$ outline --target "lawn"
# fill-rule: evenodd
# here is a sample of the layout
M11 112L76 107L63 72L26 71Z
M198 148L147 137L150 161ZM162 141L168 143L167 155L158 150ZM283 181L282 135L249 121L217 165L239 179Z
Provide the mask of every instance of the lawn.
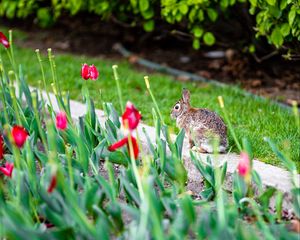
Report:
M150 97L147 93L143 77L149 74L151 87L157 100L164 119L167 124L171 125L175 133L177 130L174 121L171 120L170 115L171 108L181 96L181 92L182 88L190 89L192 106L212 109L222 115L217 98L221 94L224 99L226 108L239 140L243 138L248 138L253 148L254 156L262 161L276 165L278 165L279 161L272 152L267 143L264 142L263 138L268 137L274 140L296 163L298 171L300 170L300 134L296 126L294 116L286 109L284 109L266 100L255 99L248 96L244 96L243 92L240 88L231 86L225 87L218 87L208 84L185 82L180 82L169 76L161 74L155 73L150 74L134 67L124 60L116 61L85 56L78 56L70 54L56 54L55 58L57 69L57 76L63 91L69 91L72 99L81 101L81 96L80 92L83 85L87 85L98 109L102 107L101 101L112 102L120 113L116 88L112 70L112 66L117 63L123 97L125 101L129 100L133 102L141 112L143 116L143 120L146 124L153 125L152 114L153 105ZM15 56L18 64L22 64L28 83L33 86L38 86L42 78L38 61L34 50L19 47L15 47ZM81 63L94 64L100 70L100 78L96 81L83 81L80 75ZM43 54L46 77L49 89L51 89L50 84L52 80L51 73L46 54L46 49L40 49ZM237 149L231 136L230 135L229 140L232 151L237 151ZM6 55L2 47L1 54L6 64L7 62ZM15 37L25 37L20 32Z

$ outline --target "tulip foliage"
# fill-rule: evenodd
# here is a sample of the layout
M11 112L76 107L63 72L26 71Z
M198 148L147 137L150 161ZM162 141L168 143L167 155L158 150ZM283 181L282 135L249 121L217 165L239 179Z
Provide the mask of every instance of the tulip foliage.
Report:
M210 160L201 159L195 154L191 153L191 158L205 181L202 190L189 191L187 173L183 163L182 154L184 131L180 132L175 139L171 140L168 128L159 117L158 111L153 111L153 118L156 129L156 141L151 143L148 133L143 131L147 140L146 146L141 144L139 136L136 131L141 122L141 114L129 101L123 113L118 113L110 103L104 103L103 107L106 117L105 123L100 123L96 116L94 104L87 91L83 89L83 97L88 111L76 121L70 116L70 99L59 92L58 80L55 94L60 113L54 112L52 105L35 90L30 92L21 65L17 68L12 60L12 69L19 69L15 86L5 71L8 66L2 66L0 77L1 84L0 139L0 238L7 239L140 239L183 239L188 238L211 239L256 239L261 238L272 239L276 237L284 239L296 239L297 234L285 227L286 221L281 215L282 209L282 194L275 189L262 189L260 177L251 167L251 145L244 140L244 156L241 163L244 171L238 170L234 176L232 192L225 191L224 184L227 169L226 165L215 167ZM296 179L294 164L280 152L272 141L268 140L274 152L291 172L293 179L294 214L299 218L300 214L299 186ZM276 214L272 214L268 209L271 196L277 196ZM258 189L258 195L254 193L254 189ZM79 75L78 81L84 81Z

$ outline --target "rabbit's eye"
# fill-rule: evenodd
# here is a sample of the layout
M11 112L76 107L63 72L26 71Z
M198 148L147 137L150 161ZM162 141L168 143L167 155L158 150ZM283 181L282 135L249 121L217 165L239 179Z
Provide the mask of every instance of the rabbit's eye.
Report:
M181 107L179 105L175 105L174 109L175 108L177 110Z

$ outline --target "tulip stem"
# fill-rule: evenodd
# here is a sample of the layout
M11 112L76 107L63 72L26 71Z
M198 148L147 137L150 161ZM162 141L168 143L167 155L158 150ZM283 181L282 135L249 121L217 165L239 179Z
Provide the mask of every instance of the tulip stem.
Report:
M9 119L7 111L5 96L5 89L3 85L3 83L1 80L1 86L2 84L1 89L1 98L3 106L3 109L2 109L4 113L4 117L7 124L9 123Z
M13 142L12 146L13 154L13 155L15 159L16 167L18 169L17 174L17 201L20 205L21 199L21 167L20 154L20 150L15 147Z
M119 82L119 78L117 70L118 66L117 65L113 65L112 67L115 81L116 81L117 88L119 100L120 108L121 112L125 112L124 111L123 105L122 94Z
M67 145L66 148L66 154L68 166L68 171L69 175L70 185L71 189L73 189L74 183L73 176L72 161L72 149L70 145Z
M21 97L21 92L20 81L19 77L17 73L17 69L15 60L14 58L13 43L12 30L9 30L9 43L10 45L9 50L11 51L7 51L8 56L10 60L14 73L18 86L19 93L19 97Z
M236 145L240 152L242 151L242 148L235 133L234 129L229 119L229 117L226 110L222 96L218 96L218 98L219 104L222 110L225 120L228 125L228 127L233 138L236 144Z
M48 150L46 138L45 133L42 128L40 119L37 107L37 101L35 92L33 92L32 95L33 103L33 107L34 113L37 123L38 130L43 144L46 152L48 152Z
M39 62L42 75L42 77L44 88L45 89L49 104L50 104L52 110L53 110L53 106L50 98L49 91L48 93L46 82L44 70L41 57L40 54L39 49L34 50L36 51L36 54Z
M151 97L154 104L155 109L157 113L158 114L160 119L163 124L164 124L164 121L161 113L156 100L154 96L150 87L149 78L148 76L144 76L145 83L148 91Z
M18 107L17 102L16 94L15 93L15 89L13 85L11 85L10 88L10 92L12 99L13 107L17 122L20 125L22 125L21 117L20 116Z
M57 96L61 96L60 89L60 88L57 81L56 73L55 71L56 67L55 63L53 59L52 50L51 48L48 48L48 56L50 64L51 72L54 85L55 85L55 89L57 89L57 92L54 93L59 95Z
M133 145L130 131L128 135L128 140L130 156L132 167L135 177L139 193L140 196L143 203L144 198L144 194L142 185L141 180L136 163L136 158L135 160ZM125 124L128 129L128 121L126 121Z

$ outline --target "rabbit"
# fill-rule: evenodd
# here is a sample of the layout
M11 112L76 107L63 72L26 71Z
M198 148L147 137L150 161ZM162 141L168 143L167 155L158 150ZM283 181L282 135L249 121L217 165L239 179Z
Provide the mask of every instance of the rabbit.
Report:
M182 98L176 103L172 109L171 114L171 118L176 119L176 123L177 127L184 129L186 133L189 140L190 148L194 150L200 151L202 153L211 153L215 150L213 145L213 139L217 137L219 141L218 152L222 153L226 152L227 144L227 128L224 122L221 117L214 112L204 108L192 108L190 105L190 93L187 89L183 89L182 94Z

